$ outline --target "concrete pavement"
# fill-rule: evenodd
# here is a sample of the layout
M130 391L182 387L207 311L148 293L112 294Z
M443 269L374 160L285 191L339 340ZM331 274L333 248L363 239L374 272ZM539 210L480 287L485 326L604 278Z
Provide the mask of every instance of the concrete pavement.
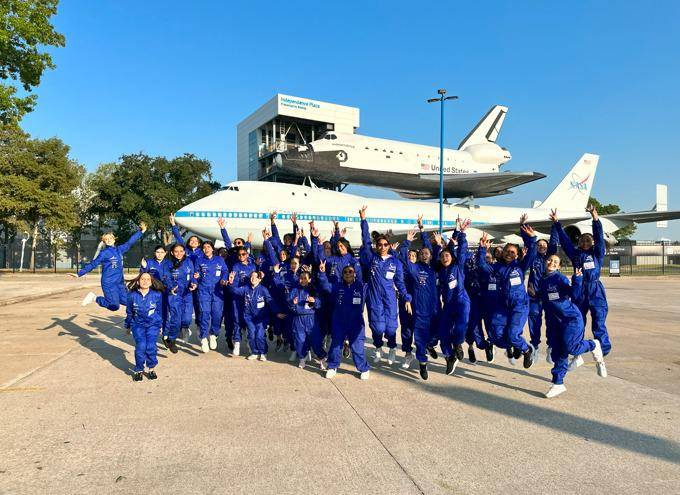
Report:
M435 494L521 491L525 493L680 493L680 279L626 278L606 280L610 304L609 326L615 349L608 359L609 379L599 379L588 356L585 365L566 377L567 393L551 401L541 397L549 386L549 366L543 361L531 370L510 367L501 355L493 363L461 364L453 377L444 376L442 358L431 366L430 380L422 383L415 370L406 371L384 364L371 370L371 379L363 383L346 360L335 380L325 380L315 366L302 371L286 362L287 355L271 353L269 363L253 362L225 356L223 348L203 356L196 345L184 346L176 356L160 347L159 380L133 383L128 373L133 359L132 339L122 329L123 311L113 314L96 306L79 307L84 290L0 308L0 400L4 417L0 427L0 493L216 493Z

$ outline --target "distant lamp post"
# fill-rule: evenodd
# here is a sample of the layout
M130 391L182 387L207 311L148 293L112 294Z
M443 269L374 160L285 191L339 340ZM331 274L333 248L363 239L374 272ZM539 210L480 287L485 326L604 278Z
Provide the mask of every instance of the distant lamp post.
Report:
M443 171L444 155L444 146L443 142L444 138L444 102L447 100L451 100L458 99L458 96L445 96L447 90L443 89L438 90L439 97L426 100L429 103L440 102L440 112L441 116L440 125L440 157L439 180L439 231L443 233L443 205L444 197L443 199L444 191Z
M24 252L26 243L29 238L29 233L25 230L22 235L22 240L21 238L22 245L20 261L20 267L19 272L22 272L23 270Z

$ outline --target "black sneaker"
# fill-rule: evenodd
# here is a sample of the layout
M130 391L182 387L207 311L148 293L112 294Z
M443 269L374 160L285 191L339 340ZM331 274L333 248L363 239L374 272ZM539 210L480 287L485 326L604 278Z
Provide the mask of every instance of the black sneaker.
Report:
M464 358L464 352L462 346L463 345L459 345L455 347L454 352L455 350L455 355L458 361L462 361Z
M157 379L158 377L155 371L156 370L149 370L147 374L148 379L153 380Z
M134 372L133 375L133 381L142 381L143 379L143 373L141 372Z
M229 350L232 351L234 350L234 345L233 340L231 337L227 337L226 340Z
M516 359L520 359L522 355L522 353L520 349L515 347L513 347L513 357Z
M456 355L452 355L446 358L446 375L451 375L454 373L456 366L458 362Z
M170 349L169 343L169 339L167 337L163 337L163 342L166 348L166 349Z
M492 363L494 360L495 356L494 347L490 342L485 350L486 358L487 362Z
M533 349L530 345L527 351L523 353L523 367L526 369L530 368L533 364Z
M276 343L275 351L278 352L282 349L284 344L282 338L280 337L278 337Z
M273 327L269 327L268 332L268 337L269 341L273 341L274 339Z
M171 352L171 353L175 354L179 351L178 350L177 346L174 340L168 339L167 340L166 345Z
M342 354L344 358L349 358L351 353L350 347L348 342L346 340L343 345L343 347Z
M514 355L513 349L511 346L506 349L506 354L509 360L510 359L514 357Z
M438 358L438 354L434 346L428 346L428 348L427 349L429 354L432 359L436 359Z
M476 363L477 360L474 349L472 345L471 344L468 348L468 358L471 363Z
M427 363L420 363L420 375L423 380L427 380L428 378L428 376Z

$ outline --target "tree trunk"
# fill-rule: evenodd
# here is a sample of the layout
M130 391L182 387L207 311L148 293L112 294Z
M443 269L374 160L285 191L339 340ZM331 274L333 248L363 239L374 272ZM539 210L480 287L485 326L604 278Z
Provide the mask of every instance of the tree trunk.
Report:
M35 253L37 244L38 230L38 222L35 222L33 228L32 240L31 251L30 264L29 269L35 272Z

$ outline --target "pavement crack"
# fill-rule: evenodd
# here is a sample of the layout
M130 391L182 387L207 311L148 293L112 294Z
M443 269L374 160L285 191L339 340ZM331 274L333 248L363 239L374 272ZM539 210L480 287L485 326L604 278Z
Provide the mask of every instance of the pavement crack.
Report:
M416 488L420 494L425 495L425 491L423 489L411 475L380 438L374 430L349 400L333 380L329 380L340 395L379 443L387 454L388 454Z

